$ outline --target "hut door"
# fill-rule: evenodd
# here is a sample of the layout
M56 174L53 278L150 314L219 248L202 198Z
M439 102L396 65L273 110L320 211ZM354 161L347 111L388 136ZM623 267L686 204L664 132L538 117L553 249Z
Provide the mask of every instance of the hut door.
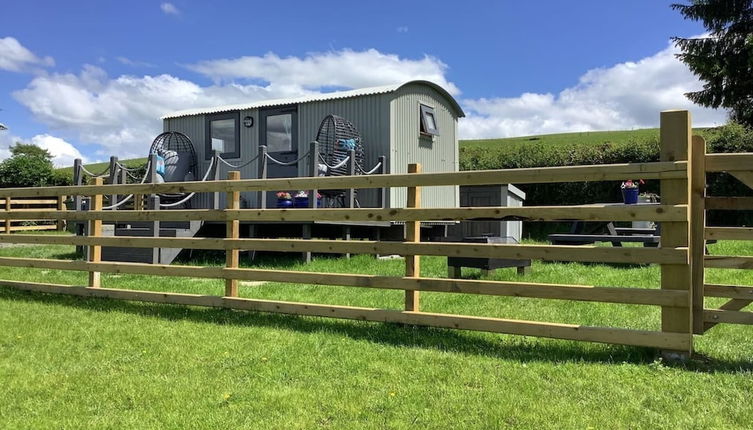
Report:
M259 133L260 131L259 144L267 146L267 151L270 157L267 161L267 178L298 177L299 163L294 163L298 158L298 133L297 110L295 106L284 107L265 109L260 110L259 116L260 122ZM269 192L267 199L268 207L274 207L276 199L273 192Z

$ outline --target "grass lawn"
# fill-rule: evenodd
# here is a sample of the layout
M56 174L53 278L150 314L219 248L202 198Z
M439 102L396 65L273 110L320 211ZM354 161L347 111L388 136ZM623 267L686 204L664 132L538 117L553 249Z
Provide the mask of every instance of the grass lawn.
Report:
M750 398L753 388L753 327L721 325L696 341L701 358L680 366L662 363L651 349L383 324L37 294L0 287L0 422L3 428L430 428L749 428L753 420ZM657 328L659 311L652 307L434 293L422 293L423 310L638 328ZM535 262L527 281L656 288L659 278L657 266L615 266ZM338 287L269 283L241 287L242 296L310 302L401 308L402 292ZM403 271L402 260L376 260L366 255L351 259L319 258L308 266L284 257L264 257L253 266L398 275ZM103 287L221 294L223 281L103 274ZM0 278L84 285L87 274L0 267ZM0 255L71 259L73 248L65 246L0 247ZM709 270L708 282L753 285L752 272ZM721 242L710 246L712 254L753 255L753 243ZM447 266L442 258L423 257L422 275L443 277ZM496 272L494 279L519 279L512 268ZM208 264L218 264L216 256L201 254L197 258ZM470 277L480 273L468 269Z

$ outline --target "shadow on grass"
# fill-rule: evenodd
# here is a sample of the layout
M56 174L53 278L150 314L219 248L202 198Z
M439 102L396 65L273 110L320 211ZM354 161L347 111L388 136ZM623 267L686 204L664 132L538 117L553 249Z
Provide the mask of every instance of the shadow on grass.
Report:
M398 324L329 319L325 318L185 306L179 305L134 302L99 298L87 298L22 291L0 286L0 300L11 300L62 305L83 309L107 312L121 312L173 321L184 320L203 323L292 330L303 333L329 333L339 336L402 347L429 349L526 362L575 363L627 363L653 365L658 364L656 349L614 345L599 345L585 342L567 341L540 341L520 336L506 338L485 336L481 334L448 329L402 325ZM692 371L736 373L742 371L753 371L753 361L728 361L702 357L683 363L665 363L660 365Z

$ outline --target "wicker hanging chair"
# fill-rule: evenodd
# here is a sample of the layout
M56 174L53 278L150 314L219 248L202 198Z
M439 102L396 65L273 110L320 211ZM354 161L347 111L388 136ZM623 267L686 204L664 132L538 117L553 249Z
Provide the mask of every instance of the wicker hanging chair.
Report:
M355 158L355 174L361 174L364 170L365 152L362 138L356 127L349 121L337 115L327 115L321 123L315 140L319 143L319 160L327 168L323 169L325 176L345 176L350 175L350 162L342 163L348 156L350 149L354 150ZM327 197L334 198L342 197L344 190L322 190L322 194Z

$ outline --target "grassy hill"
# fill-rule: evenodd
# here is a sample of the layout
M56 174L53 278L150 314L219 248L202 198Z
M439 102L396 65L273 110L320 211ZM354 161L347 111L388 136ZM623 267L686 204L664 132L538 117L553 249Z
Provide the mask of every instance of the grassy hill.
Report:
M659 141L659 128L611 131L578 132L527 136L507 138L460 140L460 148L477 149L516 149L531 144L542 144L550 146L564 146L597 145L607 143L618 144L647 141ZM693 129L696 134L703 135L710 129L706 128Z
M109 161L105 162L84 164L85 168L93 173L97 174L105 170L109 166ZM135 158L137 159L123 160L119 160L121 164L125 165L126 167L133 168L138 167L143 165L147 162L147 158ZM66 173L72 176L73 172L73 166L58 168L56 170L61 173Z

